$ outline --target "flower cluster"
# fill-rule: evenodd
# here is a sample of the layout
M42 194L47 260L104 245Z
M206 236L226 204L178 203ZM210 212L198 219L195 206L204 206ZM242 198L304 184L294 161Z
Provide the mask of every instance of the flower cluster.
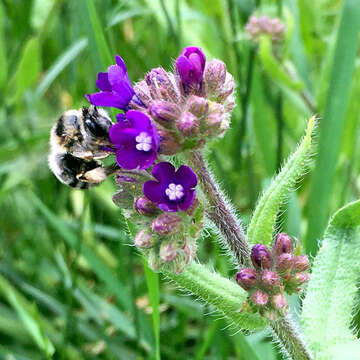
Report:
M113 196L113 201L125 210L125 214L141 227L135 238L135 245L144 251L152 268L156 269L163 266L180 273L186 264L194 258L196 253L196 240L202 228L203 208L196 196L197 176L189 166L181 165L177 170L170 162L164 161L166 156L174 155L186 150L199 148L205 144L208 139L222 135L229 126L230 113L235 104L233 96L234 86L233 78L226 70L225 63L215 59L209 62L200 48L191 46L184 49L175 61L174 72L168 72L161 67L155 68L146 74L145 78L134 85L130 81L125 63L121 57L116 55L116 64L109 66L108 71L99 73L96 84L100 91L86 96L90 103L96 106L112 107L124 111L116 116L117 122L110 128L109 137L111 144L106 150L115 154L118 167L117 182L121 189Z
M245 27L245 29L250 39L256 41L262 36L269 36L273 42L277 42L281 41L284 37L285 31L285 25L277 18L270 18L267 16L255 17L257 16L251 16L248 22Z
M309 261L306 255L301 255L300 244L294 250L292 238L284 233L278 233L271 251L268 247L262 244L256 244L252 249L251 254L251 258L254 268L244 268L239 270L235 277L236 281L246 290L249 292L249 306L258 311L264 316L272 320L285 315L288 309L288 304L286 299L284 293L291 294L299 292L302 290L301 286L309 280L310 276L307 271L309 268Z

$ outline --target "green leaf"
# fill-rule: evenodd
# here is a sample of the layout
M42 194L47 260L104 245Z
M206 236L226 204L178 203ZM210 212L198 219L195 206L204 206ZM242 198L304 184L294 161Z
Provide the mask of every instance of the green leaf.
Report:
M161 359L160 354L160 324L159 301L159 275L150 269L147 264L145 260L143 262L148 290L150 302L152 309L152 316L154 333L156 346L156 350L155 359L160 360Z
M8 67L7 58L6 46L4 29L4 25L6 16L5 15L5 11L2 3L0 3L0 70L1 68L0 75L0 89L3 89L6 85Z
M86 48L87 44L87 39L79 39L59 56L55 62L50 68L47 72L45 76L37 88L35 94L36 100L42 97L52 83L56 78L65 68L68 65Z
M306 297L303 302L302 322L304 332L310 347L314 353L319 354L319 358L333 358L328 352L331 346L353 341L356 337L351 330L352 320L352 312L357 293L357 283L360 271L360 264L358 260L360 256L360 199L342 208L332 217L325 234L323 242L312 267L311 279L308 285Z
M234 323L238 328L253 331L263 329L267 324L266 320L259 315L247 312L241 309L242 305L247 299L248 293L235 283L210 270L206 266L199 264L193 263L186 267L182 274L176 274L168 272L165 273L167 277L174 281L183 288L189 291L207 303L212 305Z
M312 117L309 121L305 135L297 150L292 154L280 172L272 181L270 185L261 196L256 207L249 226L247 235L249 244L262 243L268 245L272 242L272 236L277 214L282 203L299 178L304 172L306 168L305 164L309 156L312 142L312 135L315 123L315 117Z
M259 56L262 64L265 70L271 77L274 81L286 86L295 91L300 91L304 89L304 84L300 81L295 81L288 75L284 69L282 64L278 62L272 53L271 38L264 36L260 38Z
M45 334L41 324L37 310L35 304L29 304L25 298L0 274L0 291L7 300L16 311L30 335L33 339L39 348L48 356L52 356L55 351L54 347L51 342Z
M323 119L321 125L318 156L314 173L309 201L309 208L308 217L309 221L306 239L306 248L309 253L315 253L318 245L317 240L321 235L326 225L329 212L329 206L332 195L333 181L335 173L343 130L345 114L348 102L351 83L354 72L355 60L357 55L358 43L358 38L360 27L360 8L358 0L344 0L340 25L337 37L336 49L334 55L330 80L327 96Z
M41 63L40 46L38 38L32 38L27 41L23 49L20 61L16 72L14 77L11 81L10 86L10 93L9 104L13 104L20 100L25 91L30 89L36 82L38 78L39 74L41 70Z

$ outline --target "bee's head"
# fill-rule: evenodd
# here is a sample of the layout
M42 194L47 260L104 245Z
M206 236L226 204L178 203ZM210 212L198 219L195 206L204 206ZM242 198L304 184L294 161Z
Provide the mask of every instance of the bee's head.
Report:
M80 130L80 126L79 119L81 116L81 112L78 110L68 110L60 117L56 124L55 132L58 137L64 137L71 136L76 133L81 131Z
M105 110L98 108L94 106L90 106L89 108L83 107L82 110L82 114L84 122L84 128L87 133L91 136L98 139L108 139L109 130L113 123L108 115Z

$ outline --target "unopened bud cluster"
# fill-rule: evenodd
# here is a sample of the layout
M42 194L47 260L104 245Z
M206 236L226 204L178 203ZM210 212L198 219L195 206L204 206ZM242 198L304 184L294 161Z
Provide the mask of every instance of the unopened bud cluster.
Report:
M225 63L217 59L207 62L205 56L199 47L186 47L175 62L175 71L171 73L160 67L151 70L142 81L138 82L134 87L136 97L130 102L129 107L143 112L150 116L155 123L160 137L160 143L159 154L172 155L184 150L199 148L205 144L207 139L223 135L230 125L230 114L235 105L234 96L234 78L227 72Z
M248 22L245 27L245 29L250 39L256 41L262 36L269 36L273 42L277 42L281 41L284 37L285 31L285 26L280 19L276 18L270 18L267 16L255 17L257 16L251 16Z
M299 243L294 251L293 241L291 237L283 232L276 235L274 244L271 251L267 246L261 244L257 244L252 248L251 255L251 260L254 268L244 268L239 270L235 277L239 285L249 292L249 304L253 309L269 319L274 320L285 315L288 310L288 304L284 293L291 294L302 291L302 285L310 279L310 275L307 271L309 268L309 261L306 255L300 255L301 250Z

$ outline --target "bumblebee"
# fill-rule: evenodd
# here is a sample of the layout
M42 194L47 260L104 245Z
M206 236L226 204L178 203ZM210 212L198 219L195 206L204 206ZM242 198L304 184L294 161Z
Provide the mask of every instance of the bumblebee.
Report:
M52 128L50 134L50 142L49 167L58 179L63 183L69 186L80 189L86 189L99 184L105 180L107 176L114 172L114 167L106 168L97 160L107 157L111 152L107 151L111 146L108 135L112 122L105 110L93 106L88 107L84 107L78 110L68 110L59 118Z

